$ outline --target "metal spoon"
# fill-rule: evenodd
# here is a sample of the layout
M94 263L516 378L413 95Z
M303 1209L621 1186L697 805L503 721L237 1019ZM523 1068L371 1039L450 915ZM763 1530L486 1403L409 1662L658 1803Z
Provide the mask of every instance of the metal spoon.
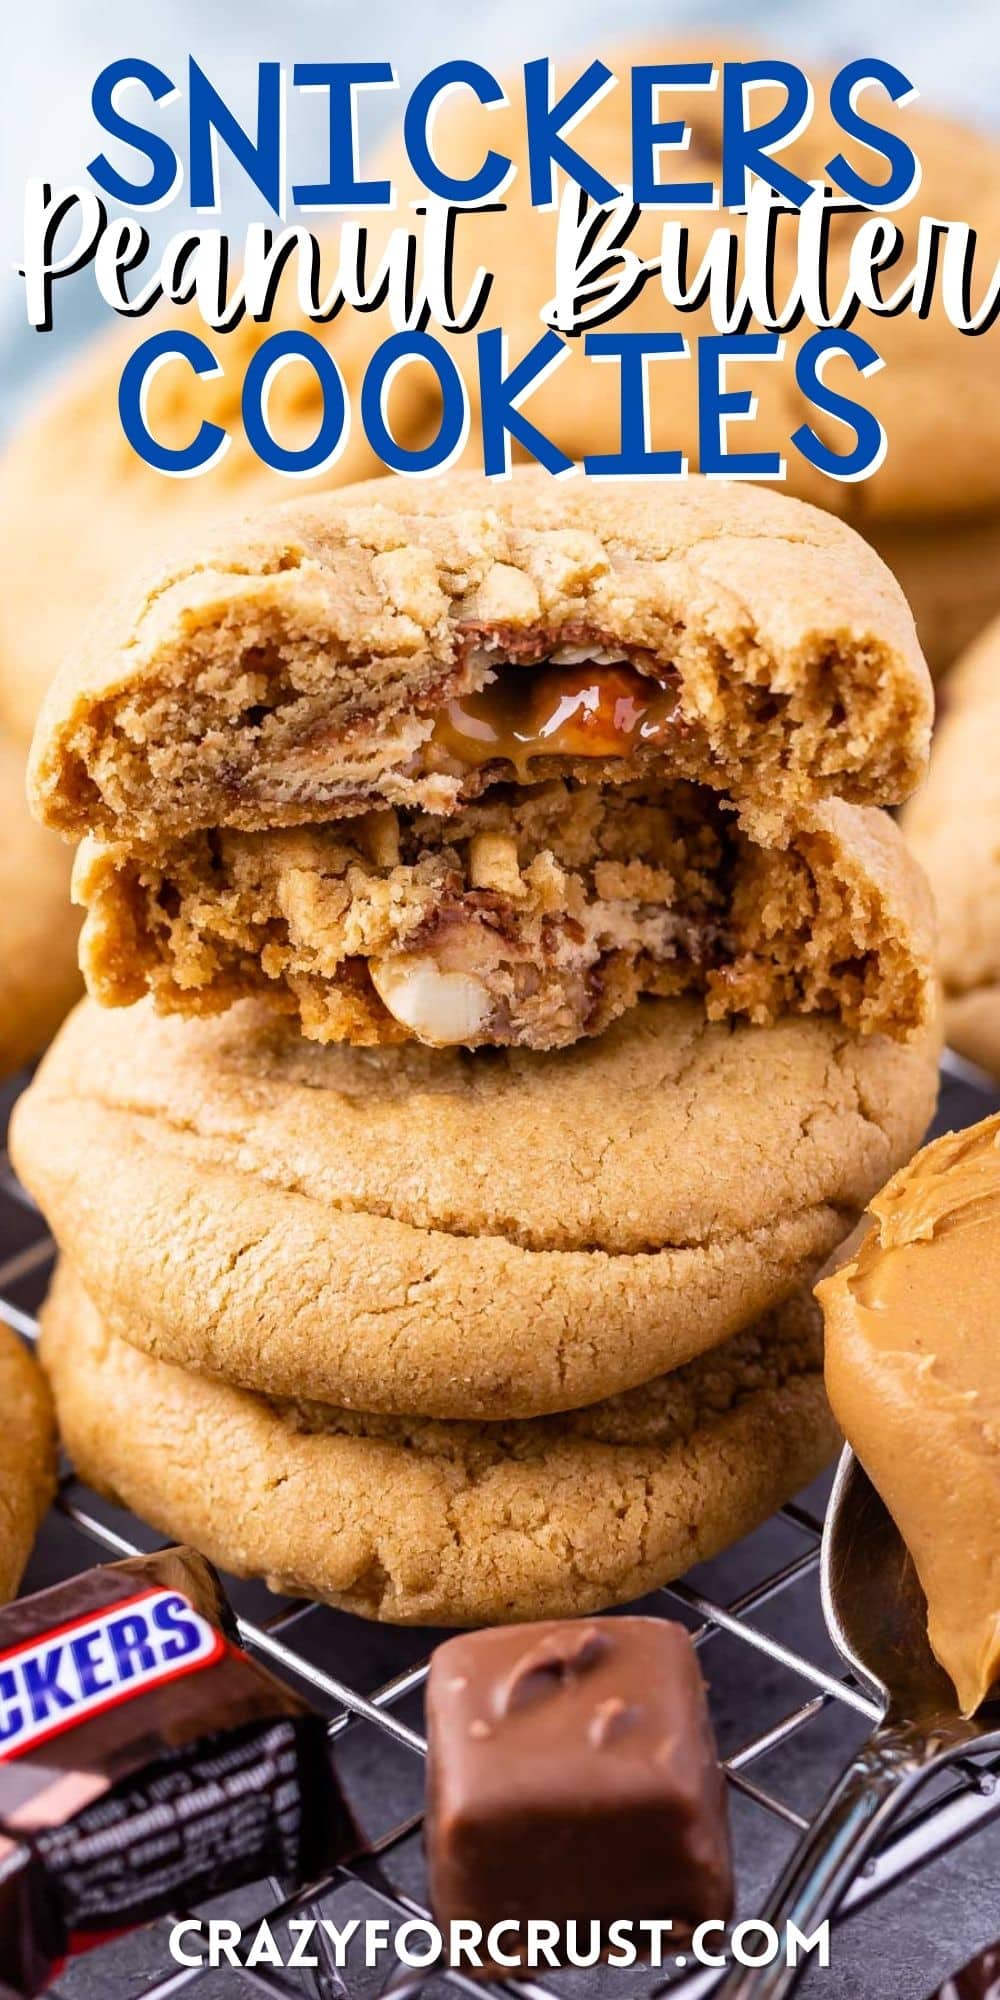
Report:
M826 1515L821 1554L821 1583L824 1614L832 1642L863 1689L884 1706L883 1718L834 1788L779 1879L767 1917L784 1942L790 1925L810 1934L833 1911L875 1845L911 1795L937 1767L961 1755L1000 1750L1000 1705L994 1701L971 1719L957 1713L953 1686L930 1650L926 1629L926 1602L912 1562L892 1518L850 1448L844 1448ZM716 1990L717 2000L780 2000L792 1992L809 1960L794 1968L783 1964L784 1949L771 1966L735 1970Z

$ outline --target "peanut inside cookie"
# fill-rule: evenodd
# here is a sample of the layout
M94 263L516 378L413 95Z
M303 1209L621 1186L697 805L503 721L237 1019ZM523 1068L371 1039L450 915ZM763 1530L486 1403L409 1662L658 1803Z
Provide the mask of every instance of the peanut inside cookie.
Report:
M128 1004L149 989L164 1011L213 1012L249 995L265 995L316 1040L376 1043L416 1037L432 1044L562 1046L599 1031L643 995L700 994L713 1020L736 1014L766 1024L785 1012L837 1014L851 1030L904 1037L925 1023L931 1004L926 970L908 935L897 898L865 849L868 840L890 846L896 838L880 816L841 806L818 808L782 847L759 847L716 793L694 784L586 783L563 777L535 785L499 785L452 816L384 809L312 827L258 833L223 830L194 834L147 855L113 847L85 847L77 873L77 894L89 907L83 956L91 991L106 1004Z

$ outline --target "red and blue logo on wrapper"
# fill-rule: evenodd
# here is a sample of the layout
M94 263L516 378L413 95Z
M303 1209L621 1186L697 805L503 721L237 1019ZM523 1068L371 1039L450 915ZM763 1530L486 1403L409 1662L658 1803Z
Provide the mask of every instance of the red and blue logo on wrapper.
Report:
M95 1714L132 1700L154 1687L215 1663L227 1649L223 1635L178 1592L155 1587L78 1618L0 1654L0 1762L12 1761Z

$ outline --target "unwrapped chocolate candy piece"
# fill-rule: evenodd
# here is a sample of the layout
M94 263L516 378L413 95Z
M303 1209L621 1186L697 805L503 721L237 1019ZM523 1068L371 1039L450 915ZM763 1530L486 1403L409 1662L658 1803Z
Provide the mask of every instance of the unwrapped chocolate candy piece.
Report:
M159 1915L273 1873L301 1884L358 1842L332 1773L323 1718L241 1650L231 1612L213 1569L193 1551L175 1549L93 1570L0 1611L0 1996L38 1994L69 1956Z
M499 1921L593 1922L671 1920L679 1933L732 1912L732 1884L725 1793L696 1655L684 1628L658 1618L608 1617L484 1630L447 1641L433 1655L427 1694L429 1761L426 1835L432 1906L442 1928L458 1918L476 1921L487 1931ZM525 1940L505 1935L503 1948L513 1956Z

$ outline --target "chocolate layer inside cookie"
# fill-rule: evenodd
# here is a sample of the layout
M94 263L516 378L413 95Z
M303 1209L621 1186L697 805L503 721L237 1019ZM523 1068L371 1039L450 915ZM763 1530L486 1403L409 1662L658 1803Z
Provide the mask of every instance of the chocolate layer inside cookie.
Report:
M264 995L316 1040L376 1043L416 1037L436 1045L559 1047L601 1030L642 995L701 994L711 1019L739 1015L764 1024L787 1012L836 1014L850 1030L904 1037L925 1023L932 1005L927 973L885 880L864 847L872 816L849 808L819 808L781 848L756 845L718 794L694 784L590 783L562 777L533 785L498 785L451 816L387 808L317 826L260 833L220 830L193 834L146 855L114 847L85 847L77 872L77 895L89 908L83 955L90 990L105 1004L129 1004L149 989L164 1011L214 1012L247 995ZM616 696L631 729L633 694ZM568 726L586 729L574 708Z

